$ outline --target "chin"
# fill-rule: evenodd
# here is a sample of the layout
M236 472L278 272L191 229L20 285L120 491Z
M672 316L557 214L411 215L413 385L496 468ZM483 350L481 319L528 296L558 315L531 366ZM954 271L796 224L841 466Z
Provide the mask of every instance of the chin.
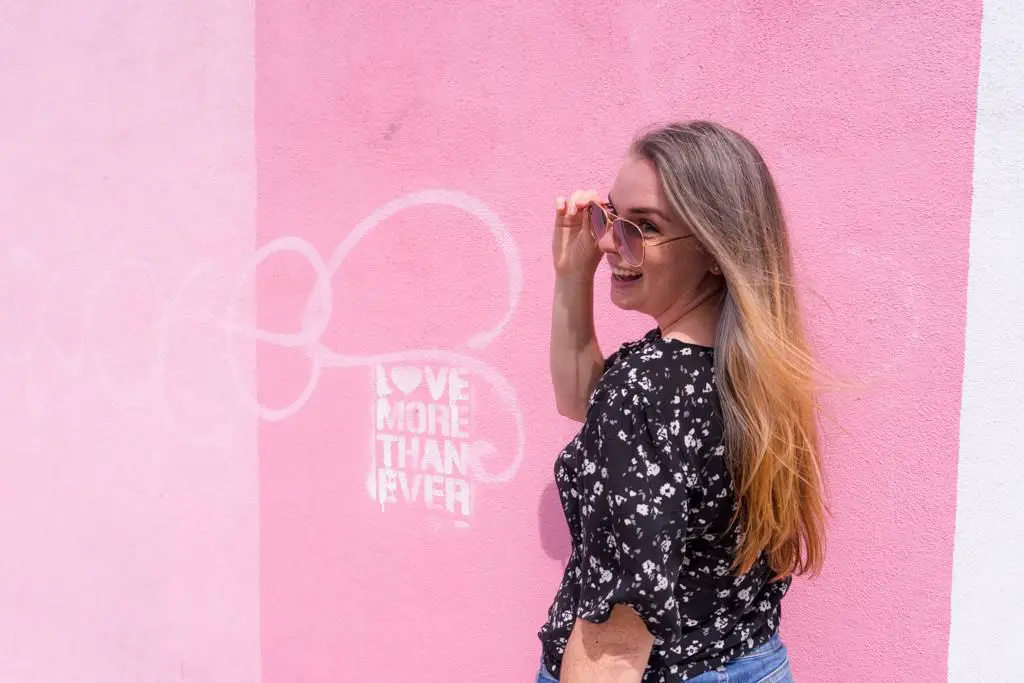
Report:
M613 289L610 295L611 302L617 307L623 310L635 311L639 311L641 307L641 298L639 297L617 292Z

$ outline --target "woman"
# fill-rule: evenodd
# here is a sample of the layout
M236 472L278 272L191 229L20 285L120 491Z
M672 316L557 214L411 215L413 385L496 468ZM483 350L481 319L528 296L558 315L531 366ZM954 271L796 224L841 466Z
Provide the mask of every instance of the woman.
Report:
M819 571L824 551L824 516L812 368L795 295L787 236L776 188L760 154L746 138L715 123L695 122L665 126L636 139L604 203L595 191L578 191L557 201L553 253L556 276L550 362L559 413L583 422L582 430L557 458L555 474L574 549L540 636L544 651L538 682L644 683L792 681L786 649L779 637L780 604L794 574ZM615 306L651 315L658 327L604 359L596 342L593 318L593 278L602 256L612 269L611 297Z

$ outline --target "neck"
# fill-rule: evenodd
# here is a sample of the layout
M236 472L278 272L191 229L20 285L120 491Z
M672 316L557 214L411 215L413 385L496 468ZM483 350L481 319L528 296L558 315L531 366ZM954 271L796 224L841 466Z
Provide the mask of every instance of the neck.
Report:
M698 290L697 295L678 306L672 307L656 318L662 336L674 338L687 342L710 347L714 345L722 298L725 292L724 283L716 277L714 282L710 282Z

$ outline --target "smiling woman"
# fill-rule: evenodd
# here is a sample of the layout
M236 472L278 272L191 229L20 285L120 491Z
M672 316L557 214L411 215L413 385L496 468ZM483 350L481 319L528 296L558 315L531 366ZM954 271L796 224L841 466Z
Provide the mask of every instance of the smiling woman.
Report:
M584 424L555 462L555 476L574 549L540 635L544 648L539 681L678 683L684 681L791 681L787 652L778 634L781 602L794 574L821 568L824 516L811 363L794 291L786 229L774 184L760 154L746 138L717 124L697 122L665 126L636 140L604 203L592 189L557 199L553 254L557 278L551 337L551 372L559 412ZM593 319L593 278L602 255L612 269L611 299L618 307L650 315L658 326L605 359L597 345Z

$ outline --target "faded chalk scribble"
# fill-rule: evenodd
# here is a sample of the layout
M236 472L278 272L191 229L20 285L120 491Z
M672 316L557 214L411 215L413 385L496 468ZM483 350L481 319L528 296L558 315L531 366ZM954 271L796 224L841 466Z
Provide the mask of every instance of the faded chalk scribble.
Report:
M6 328L16 333L0 342L0 368L15 372L24 384L34 415L45 416L49 400L65 381L88 382L109 399L121 404L153 403L177 434L198 441L215 437L219 429L228 429L243 410L255 411L263 420L282 421L298 413L313 395L324 372L332 368L364 368L397 363L436 363L469 372L491 387L516 427L516 445L510 461L497 471L488 471L477 454L495 452L486 440L471 449L469 464L478 482L491 483L511 480L522 462L525 442L523 419L514 388L503 374L476 355L501 335L516 311L522 288L520 261L515 241L495 213L477 199L455 191L429 190L398 197L371 213L346 235L327 262L307 240L297 236L280 237L259 248L246 263L225 263L206 258L171 277L166 265L114 250L91 253L74 278L26 248L9 246L0 265L6 284ZM504 259L508 293L503 316L491 328L475 332L461 348L416 348L383 354L351 355L329 348L323 340L332 318L333 281L354 246L384 220L410 207L434 205L456 208L474 216L495 241ZM296 333L259 329L251 319L256 269L270 257L285 253L298 255L310 265L314 282ZM299 394L282 406L265 405L257 398L250 354L255 342L305 351L312 363ZM176 374L172 359L186 353L220 367L210 376L203 376L191 387ZM233 379L234 389L223 393L216 372ZM75 319L74 335L53 321L62 317ZM204 404L202 394L222 391Z

